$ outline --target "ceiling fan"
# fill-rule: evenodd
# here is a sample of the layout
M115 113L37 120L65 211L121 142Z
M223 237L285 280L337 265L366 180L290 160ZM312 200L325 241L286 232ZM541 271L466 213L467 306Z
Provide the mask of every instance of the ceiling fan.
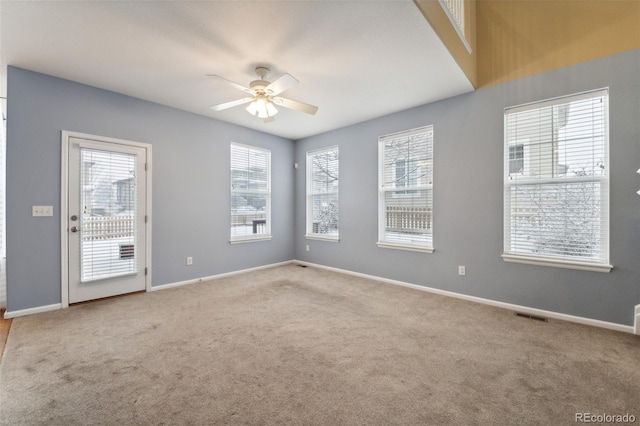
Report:
M299 83L300 82L288 73L283 75L272 83L264 79L270 74L270 68L259 66L254 69L260 79L252 81L248 87L246 87L217 75L210 74L209 76L221 80L230 85L252 96L211 106L214 111L220 111L240 105L249 103L246 109L249 113L259 118L263 118L265 122L273 121L278 111L275 107L276 105L313 115L317 112L319 107L277 96L281 93Z

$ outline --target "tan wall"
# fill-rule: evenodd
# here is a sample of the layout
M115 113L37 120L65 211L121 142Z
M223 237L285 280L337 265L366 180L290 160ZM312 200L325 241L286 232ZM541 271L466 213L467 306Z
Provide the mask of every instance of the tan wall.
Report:
M492 85L630 50L640 48L640 0L478 0L476 4L477 66L478 88Z

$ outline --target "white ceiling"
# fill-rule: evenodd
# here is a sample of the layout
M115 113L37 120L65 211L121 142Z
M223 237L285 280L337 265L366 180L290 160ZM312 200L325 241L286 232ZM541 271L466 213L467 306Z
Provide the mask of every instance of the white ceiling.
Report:
M79 82L296 140L473 90L472 86L412 1L52 1L18 1L0 0L0 43L1 79L0 96L6 97L6 65L12 65ZM301 82L281 96L318 106L320 111L314 116L282 108L272 123L250 116L241 106L215 113L208 106L245 97L244 92L204 75L216 74L246 86L256 78L254 71L256 64L271 67L270 82L287 72Z

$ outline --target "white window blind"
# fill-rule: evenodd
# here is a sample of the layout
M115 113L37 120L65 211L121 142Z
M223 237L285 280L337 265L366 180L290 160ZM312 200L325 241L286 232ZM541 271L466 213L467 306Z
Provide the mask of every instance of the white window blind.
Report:
M306 231L307 237L337 240L339 236L339 150L338 146L307 152L307 222Z
M432 231L433 187L433 125L421 128L379 137L379 246L384 247L406 249L430 252L433 250Z
M456 31L461 41L470 54L472 50L465 29L465 24L466 20L465 13L465 1L469 0L439 0L440 5L449 19L453 27Z
M231 226L230 230L231 242L239 242L264 239L270 238L271 232L270 214L271 200L270 169L271 155L269 150L235 143L230 143L231 202Z
M81 282L87 282L138 273L137 236L135 223L136 213L136 155L84 148L80 148L80 182L81 206L80 217L81 241L80 253L81 257Z
M519 261L548 262L552 265L601 270L588 265L601 265L603 270L609 271L609 233L608 89L604 89L505 109L504 214L504 260Z
M443 4L443 7L448 14L450 18L453 22L458 28L461 33L464 34L465 28L464 2L465 0L441 0L441 4Z

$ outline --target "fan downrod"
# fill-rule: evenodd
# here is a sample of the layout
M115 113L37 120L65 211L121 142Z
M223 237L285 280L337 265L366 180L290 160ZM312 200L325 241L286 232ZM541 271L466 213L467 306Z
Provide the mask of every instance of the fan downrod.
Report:
M255 80L250 83L250 88L260 94L266 94L266 90L267 86L271 83L265 79L270 72L270 68L264 67L259 66L254 69L256 73L260 79L259 80Z

